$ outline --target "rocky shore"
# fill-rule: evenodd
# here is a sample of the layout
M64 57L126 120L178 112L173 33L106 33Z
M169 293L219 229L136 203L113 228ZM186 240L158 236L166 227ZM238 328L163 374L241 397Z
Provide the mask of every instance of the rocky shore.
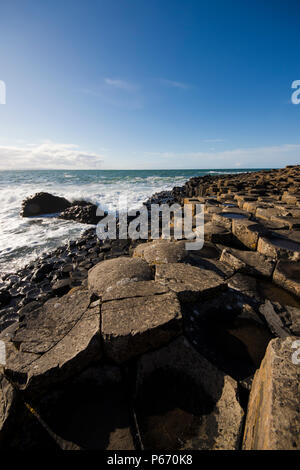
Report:
M300 348L300 296L300 165L283 169L192 178L184 186L153 195L147 203L189 204L193 213L195 204L202 203L205 208L204 247L197 251L186 251L184 240L99 240L91 227L78 239L44 256L15 273L3 275L0 281L0 339L5 348L7 362L0 367L0 448L9 449L215 449L300 449L300 412L299 408ZM41 193L24 201L22 216L59 212L61 217L85 223L97 223L96 207L92 203L79 201L72 204L64 199Z

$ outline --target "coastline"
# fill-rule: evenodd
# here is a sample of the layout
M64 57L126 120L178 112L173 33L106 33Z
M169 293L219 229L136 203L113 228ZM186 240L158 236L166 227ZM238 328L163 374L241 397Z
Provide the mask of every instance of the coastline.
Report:
M175 354L172 348L191 358L195 354L179 339L185 337L201 356L194 357L198 368L211 367L211 374L225 374L232 379L232 410L234 421L227 424L233 430L233 437L217 434L214 443L206 443L204 448L214 448L217 441L220 448L235 448L241 440L241 426L247 406L233 397L238 387L248 403L254 373L258 370L269 343L300 335L300 193L300 165L286 168L245 173L207 176L191 178L182 186L153 195L145 204L158 203L203 203L205 207L205 244L201 251L187 253L182 241L120 240L109 240L102 242L96 237L95 228L90 228L78 239L58 248L15 273L3 275L0 293L0 340L5 341L9 349L18 344L19 352L13 351L5 370L5 374L17 389L26 390L32 400L49 386L57 387L64 382L68 383L88 369L98 358L121 368L134 358L141 360L148 354L158 354L158 361L163 363L168 354ZM142 319L132 318L134 327L119 323L115 313L115 304L121 311L126 303L126 311L136 312L135 301L149 310L150 324ZM53 326L66 322L63 312L53 313L52 330L48 331L47 318L56 303L64 305L72 328L63 327L69 333L58 336ZM222 344L231 330L242 344L228 343L229 352L236 349L245 359L236 364L227 353L222 357ZM76 353L72 352L73 344L69 337L70 332L88 312L90 319L77 339ZM252 448L255 438L250 431L254 411L248 409L244 439L244 448ZM71 352L64 348L53 358L48 352L47 340L56 345L66 340ZM228 325L212 314L220 310L231 318ZM107 317L107 323L96 326L100 307ZM44 361L38 376L31 367L31 361ZM142 345L127 329L134 328L145 341ZM50 338L41 337L36 322L46 328ZM160 348L167 348L176 341L175 345L160 358ZM135 447L128 432L126 445ZM28 364L24 353L33 355ZM146 378L139 378L141 390ZM117 437L114 445L121 445ZM214 365L207 367L206 360ZM205 393L214 395L211 389ZM138 393L137 402L142 399Z

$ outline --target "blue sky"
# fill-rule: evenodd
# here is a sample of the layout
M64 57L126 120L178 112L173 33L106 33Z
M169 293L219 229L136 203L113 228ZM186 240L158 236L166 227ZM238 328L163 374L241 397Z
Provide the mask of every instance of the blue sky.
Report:
M299 26L300 20L300 2L296 0L209 0L62 0L2 0L0 7L0 79L6 83L6 105L0 105L0 169L31 168L101 168L105 169L278 167L300 162L300 105L291 104L292 82L300 78Z

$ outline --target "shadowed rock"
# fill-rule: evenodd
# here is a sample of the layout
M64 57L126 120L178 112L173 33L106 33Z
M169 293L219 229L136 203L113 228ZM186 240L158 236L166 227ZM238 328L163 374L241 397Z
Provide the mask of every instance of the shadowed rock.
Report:
M270 300L266 300L264 304L260 308L260 312L265 318L268 324L271 331L277 336L284 338L290 335L300 335L300 309L290 306L283 306L277 302L271 302Z
M273 277L273 281L277 284L283 287L298 297L300 297L300 266L299 262L295 262L289 261L279 260L276 266Z
M229 376L220 371L202 356L198 354L186 339L180 337L173 341L167 346L157 351L145 354L139 361L138 366L136 392L137 418L142 434L142 440L146 449L225 449L237 449L239 444L242 429L243 411L237 400L237 383Z
M299 391L300 370L299 365L292 362L292 356L295 351L293 347L294 337L289 337L283 340L279 339L275 339L270 342L260 368L256 373L254 378L249 401L244 435L243 448L247 450L295 450L300 448L300 424Z

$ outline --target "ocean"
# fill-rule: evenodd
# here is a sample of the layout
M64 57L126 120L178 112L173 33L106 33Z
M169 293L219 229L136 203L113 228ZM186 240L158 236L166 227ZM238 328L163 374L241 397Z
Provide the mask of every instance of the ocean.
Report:
M75 239L90 226L70 221L60 220L56 217L45 217L23 218L19 216L22 200L37 192L43 191L64 197L71 201L81 199L95 203L105 210L111 210L117 205L120 195L126 193L129 208L137 208L153 194L163 190L169 190L176 186L181 186L191 177L209 174L221 174L240 173L246 171L256 171L252 169L199 170L45 170L23 171L0 171L0 272L14 272L36 258L41 254L56 248L71 239Z

